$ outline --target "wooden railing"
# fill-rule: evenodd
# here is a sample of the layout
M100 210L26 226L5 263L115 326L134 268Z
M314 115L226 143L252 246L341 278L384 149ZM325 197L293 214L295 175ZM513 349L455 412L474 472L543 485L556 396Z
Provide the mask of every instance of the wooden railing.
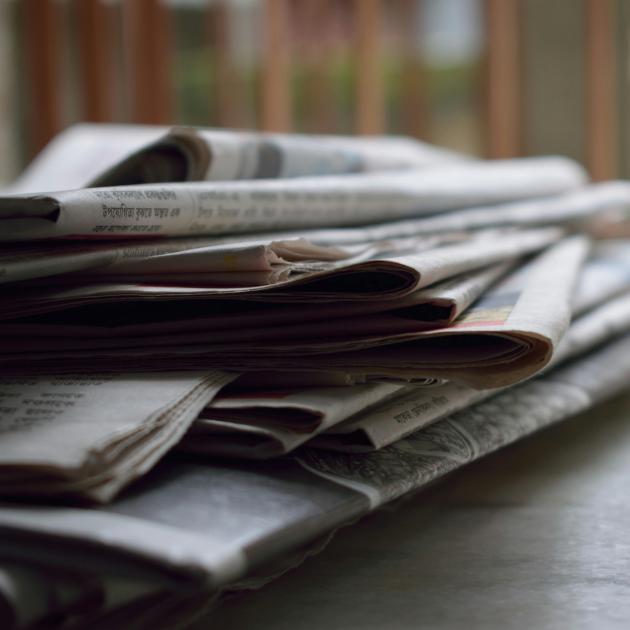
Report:
M31 154L41 148L51 137L74 119L97 121L121 120L161 124L178 122L175 110L176 78L173 67L175 41L172 10L159 0L20 0L18 8L22 27L19 36L23 68L17 74L25 79L25 125ZM403 57L402 94L402 126L398 131L422 137L430 129L422 64L413 46L415 12L423 7L419 0L260 0L260 26L263 44L257 105L257 126L263 129L287 131L295 128L291 71L294 60L306 50L293 36L293 19L297 10L316 32L325 35L328 14L340 10L349 17L355 66L353 125L356 134L387 133L382 64L384 10L394 6ZM537 87L524 81L523 8L530 0L481 0L485 19L485 49L476 116L482 121L484 153L491 158L521 155L527 152L526 94ZM569 5L583 10L584 106L582 158L596 179L615 177L619 172L618 116L615 39L615 0L575 0ZM212 67L216 89L212 96L215 116L207 122L215 126L239 125L238 112L244 98L242 90L235 89L233 64L230 56L229 25L230 13L225 2L216 0L206 5L207 39L214 52ZM333 100L326 67L315 60L309 86L311 104L318 116L308 130L328 132ZM62 57L70 48L74 55L78 101L70 118L64 108L64 89L69 83Z

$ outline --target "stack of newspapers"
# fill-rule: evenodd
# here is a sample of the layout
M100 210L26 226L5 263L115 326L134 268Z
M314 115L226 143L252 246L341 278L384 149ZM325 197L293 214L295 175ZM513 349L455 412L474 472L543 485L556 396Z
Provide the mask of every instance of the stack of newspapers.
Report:
M405 138L284 135L182 128L79 125L58 136L13 185L0 193L0 434L0 627L167 628L194 616L228 590L254 586L300 562L335 529L490 452L621 391L630 377L630 241L592 238L594 224L630 209L630 182L591 183L580 165L560 156L484 162Z

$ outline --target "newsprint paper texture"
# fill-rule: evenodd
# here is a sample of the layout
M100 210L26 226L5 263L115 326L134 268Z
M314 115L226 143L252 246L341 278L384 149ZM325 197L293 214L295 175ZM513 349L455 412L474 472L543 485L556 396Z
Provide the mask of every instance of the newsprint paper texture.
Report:
M91 569L140 577L163 584L197 586L204 589L221 588L282 553L293 550L384 503L422 486L461 466L533 432L583 410L624 389L630 374L630 336L626 335L580 359L546 375L510 389L469 409L463 410L395 444L373 453L356 455L311 449L302 451L297 459L246 465L184 462L165 462L111 505L90 509L3 504L0 510L0 551L6 559L37 558L39 562L81 569L89 556Z
M76 237L105 238L126 238L160 236L192 236L328 226L358 225L372 222L389 221L476 205L555 194L578 188L586 182L585 172L578 164L566 158L549 157L545 158L525 158L484 163L465 162L414 171L230 182L175 183L86 189L28 195L0 195L0 240L7 241Z

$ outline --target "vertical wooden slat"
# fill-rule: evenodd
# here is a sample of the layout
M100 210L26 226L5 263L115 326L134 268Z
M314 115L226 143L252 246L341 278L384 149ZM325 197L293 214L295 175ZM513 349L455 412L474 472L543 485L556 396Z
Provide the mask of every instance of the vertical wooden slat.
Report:
M217 125L224 127L239 127L247 117L245 112L246 96L243 89L243 84L239 77L231 52L230 29L230 15L226 0L220 0L207 6L207 17L208 35L213 55L212 60L215 77L214 84L215 89L210 96L212 110L216 105Z
M337 16L336 11L338 5L332 0L301 0L295 7L300 10L300 32L308 38L301 50L303 55L301 62L305 71L304 82L304 118L303 122L305 131L319 133L331 133L338 125L338 108L330 62L335 54L329 34Z
M630 178L630 117L626 112L630 111L630 2L618 2L616 8L617 19L615 40L616 44L616 74L615 81L617 96L616 106L618 122L618 170L616 176L620 178Z
M382 9L381 0L355 0L356 50L357 54L356 121L356 129L359 134L376 134L383 133L384 129L385 110L384 105L384 81L381 54L381 43Z
M3 157L0 161L0 186L14 177L16 173L17 161L16 138L15 133L17 113L15 109L16 89L15 79L16 75L16 66L13 25L10 5L5 2L0 2L0 153Z
M270 131L289 131L292 126L292 114L290 72L289 0L265 0L263 7L264 43L261 94L261 128Z
M526 0L521 6L523 24L521 53L524 79L523 108L525 153L532 155L552 153L566 155L578 160L584 160L585 132L585 98L583 53L584 49L584 12L580 10L581 2L574 0Z
M79 67L81 83L81 95L83 119L96 122L112 121L113 117L113 105L114 83L112 51L114 47L110 9L100 0L74 0L77 22L77 35L79 50Z
M402 74L402 119L403 133L418 138L426 137L428 132L428 108L426 99L424 67L417 50L418 17L420 12L420 4L418 0L400 0L400 7L399 17L402 40L403 69Z
M593 180L603 180L615 177L618 171L618 121L616 107L616 60L614 40L615 32L615 22L611 0L584 0L586 37L585 48L586 53L585 66L586 132L586 158Z
M159 0L124 0L124 12L127 66L129 71L130 115L132 121L140 123L165 124L172 123L174 94L172 82L172 26L167 7Z
M522 140L521 85L519 0L486 0L485 5L486 38L487 46L486 68L487 78L485 99L487 132L486 149L488 157L495 158L513 157L520 154L522 149Z
M37 153L61 128L61 106L58 92L60 84L59 65L60 38L64 36L60 32L60 22L56 4L53 0L23 0L22 7L24 53L26 66L25 75L28 79L29 99L30 106L27 116L27 125L30 132L30 154Z

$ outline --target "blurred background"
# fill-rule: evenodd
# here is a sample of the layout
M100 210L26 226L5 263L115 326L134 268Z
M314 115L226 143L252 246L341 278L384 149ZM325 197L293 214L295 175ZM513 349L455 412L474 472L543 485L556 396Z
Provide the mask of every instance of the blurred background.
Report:
M8 182L54 134L76 121L111 121L329 133L406 134L487 158L558 152L582 160L596 179L630 176L630 132L627 100L630 96L630 3L625 0L293 0L0 0L0 182Z

